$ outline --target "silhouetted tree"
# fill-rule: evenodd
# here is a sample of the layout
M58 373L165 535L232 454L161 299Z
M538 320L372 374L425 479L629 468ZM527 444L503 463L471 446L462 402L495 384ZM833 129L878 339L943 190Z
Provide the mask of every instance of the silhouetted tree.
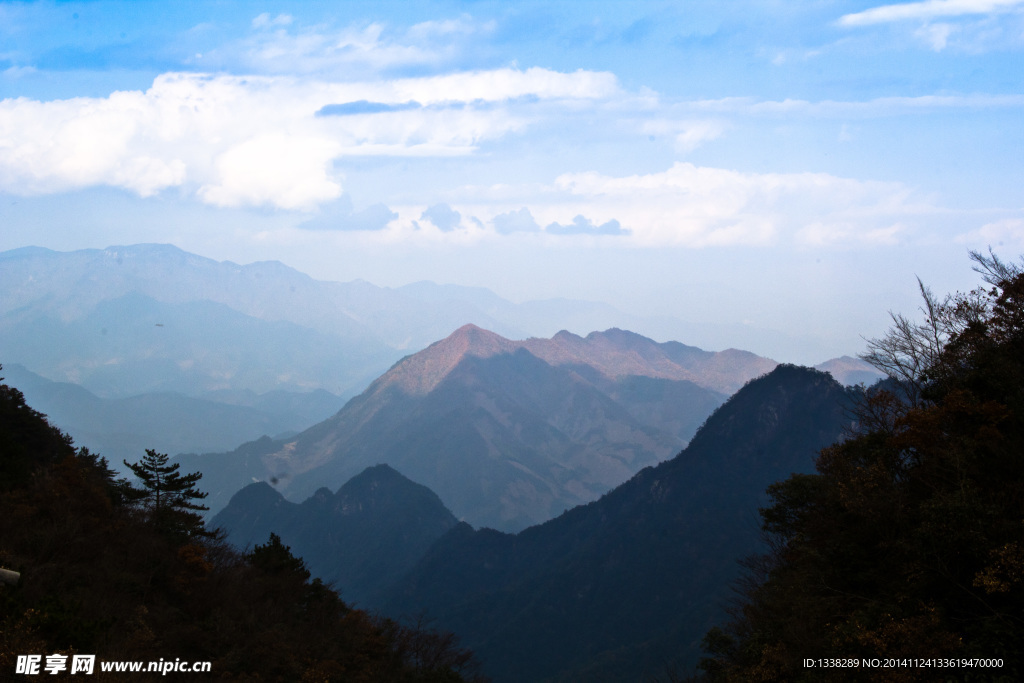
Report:
M293 555L290 547L283 544L280 537L275 533L271 533L268 542L262 545L257 544L247 558L253 566L259 567L271 575L288 574L296 575L304 581L310 578L310 574L303 560Z
M206 506L192 502L205 498L208 494L194 487L203 476L199 472L183 475L178 472L180 467L178 463L168 464L168 455L159 453L152 449L146 449L146 455L139 463L124 462L141 482L142 488L136 498L146 509L151 522L163 531L175 536L191 537L196 536L213 536L212 532L206 531L202 517L196 512L208 510Z

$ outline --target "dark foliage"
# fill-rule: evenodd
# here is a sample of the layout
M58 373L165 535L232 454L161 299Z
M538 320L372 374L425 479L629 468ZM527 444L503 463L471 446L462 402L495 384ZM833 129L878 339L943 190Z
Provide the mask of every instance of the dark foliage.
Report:
M859 413L864 419L856 436L820 452L816 474L796 476L769 488L771 504L762 511L764 528L773 541L774 553L750 562L759 569L751 574L733 624L706 635L704 671L714 681L885 680L1020 680L1024 674L1020 653L1024 652L1024 300L1024 273L994 257L972 254L989 288L936 300L924 287L926 321L919 325L897 316L890 336L873 342L872 352L909 390L897 396L885 391L871 393ZM885 670L804 668L802 658L1002 658L1003 668L900 668Z
M246 557L201 534L169 534L153 525L149 509L137 505L138 495L117 480L103 459L72 447L71 441L25 404L19 391L0 385L0 565L22 573L18 585L0 585L0 679L14 675L16 654L96 654L100 660L156 661L162 658L213 662L211 680L312 681L442 681L479 680L471 653L458 647L451 636L378 618L346 606L333 591L318 581L310 581L305 565L274 537ZM111 674L118 681L148 680L128 673Z
M45 420L45 416L26 405L23 394L15 388L0 383L0 439L0 493L26 484L34 467L39 464L52 463L73 453L72 441L69 436L50 427Z

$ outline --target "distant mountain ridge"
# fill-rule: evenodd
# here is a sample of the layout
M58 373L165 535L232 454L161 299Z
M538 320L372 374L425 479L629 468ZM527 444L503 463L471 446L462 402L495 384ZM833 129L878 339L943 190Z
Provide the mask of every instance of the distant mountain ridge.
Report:
M659 343L635 333L614 328L601 332L592 332L585 338L563 330L550 339L531 338L520 341L513 341L468 323L422 352L402 359L378 381L381 388L396 385L409 395L422 395L430 391L467 356L486 358L523 349L554 367L585 368L598 373L611 380L634 376L687 381L723 394L732 394L748 380L772 370L778 363L748 352L731 349L720 352L710 352L676 342Z
M196 452L231 448L240 442L256 439L265 434L281 436L299 431L330 416L344 404L340 398L323 391L298 394L279 391L261 395L249 394L206 397L191 397L170 392L152 393L116 399L103 399L76 384L53 382L31 372L19 364L4 364L3 375L11 385L19 387L27 401L73 437L76 443L104 456L115 466L126 460L135 462L148 447L167 453Z
M862 359L848 356L843 356L815 365L815 369L827 372L843 385L850 386L861 384L869 386L885 379L885 375Z
M243 265L201 257L170 245L142 244L65 252L33 247L0 252L0 360L21 364L50 380L75 382L107 399L154 391L176 391L194 396L209 391L307 391L320 388L342 396L353 396L403 355L423 348L468 322L511 339L550 335L565 329L581 332L612 327L658 329L661 337L693 341L707 338L708 327L675 320L637 317L601 303L563 299L512 303L483 288L420 282L392 289L357 280L350 282L321 282L276 261ZM710 336L740 346L779 335L773 332L728 325Z
M748 380L771 371L778 363L745 351L729 349L719 352L710 352L676 342L658 343L633 332L614 328L601 332L594 332L583 338L566 331L560 332L550 340L528 339L523 346L552 365L590 366L612 379L630 376L638 376L690 381L698 385L727 395L735 392Z
M246 265L211 260L165 244L140 244L66 252L30 247L0 252L0 358L19 363L52 380L77 382L107 398L163 389L193 393L220 389L265 391L276 388L307 390L320 387L333 393L353 395L409 350L419 350L463 324L472 322L512 337L521 337L562 317L561 325L622 314L604 304L565 300L522 305L510 303L483 289L424 284L396 289L381 288L364 281L322 282L277 262L259 262ZM177 315L178 351L159 348L158 320L141 320L138 302L146 301L150 312ZM287 324L294 357L304 359L308 371L278 369L271 351L282 348L275 340ZM215 307L235 326L191 326L190 318L202 318ZM221 349L261 355L245 374ZM112 345L113 340L127 333L132 344Z
M400 361L330 419L282 442L264 442L259 449L263 474L248 455L248 469L238 468L231 453L182 459L186 467L210 472L214 481L224 481L224 472L238 472L238 488L252 478L275 481L279 491L293 498L307 496L325 483L338 485L369 466L382 461L434 490L458 517L479 525L514 531L550 518L569 507L592 500L638 471L677 453L726 395L679 376L702 376L702 367L715 367L719 355L679 344L659 344L638 335L612 330L582 338L562 332L550 340L513 341L467 324L439 342ZM752 362L737 367L727 381L736 385L775 366L773 361L750 355ZM586 347L602 347L594 365L586 364ZM687 357L688 370L670 359Z
M357 282L347 289L337 283L322 283L279 263L257 263L245 266L203 258L168 245L136 245L61 253L34 247L0 253L0 352L8 362L18 362L51 379L80 383L106 397L125 396L148 391L171 390L194 394L215 390L327 389L333 393L352 395L401 354L351 315L344 298L359 299L364 288Z

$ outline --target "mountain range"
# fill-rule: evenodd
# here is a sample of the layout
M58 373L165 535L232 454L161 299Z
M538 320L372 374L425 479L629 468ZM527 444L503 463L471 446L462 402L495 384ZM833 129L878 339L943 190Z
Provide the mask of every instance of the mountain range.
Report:
M196 395L215 390L248 390L261 393L277 389L304 391L320 388L339 395L352 395L402 354L346 313L345 300L331 283L322 283L278 263L259 263L246 266L213 261L164 245L139 245L62 253L33 247L0 253L0 350L6 362L17 362L48 379L78 383L107 399L161 390Z
M277 479L285 493L301 499L319 486L304 481L295 489L287 478L310 463L283 462L276 472L248 457L264 458L281 449L262 437L277 438L302 431L331 415L404 355L422 348L469 322L494 331L550 366L564 369L576 388L588 384L629 414L623 426L632 436L613 436L610 444L641 440L636 453L616 452L579 481L564 473L535 478L483 516L473 511L484 501L452 501L464 518L513 530L588 499L682 446L715 403L693 404L693 388L670 383L684 379L726 396L751 375L729 376L733 365L758 364L758 371L768 371L773 363L733 349L715 354L679 345L673 358L643 358L644 349L617 349L629 339L579 337L564 330L590 331L609 321L646 322L604 304L558 299L512 304L486 289L420 282L390 290L363 282L321 282L274 261L242 265L203 258L169 245L140 245L66 252L30 247L0 253L0 361L17 373L32 402L54 417L78 442L107 455L114 466L140 458L146 447L173 454L225 451L243 442L241 464L232 473L208 472L213 511L224 506L237 489L251 481ZM507 464L524 474L558 464L571 446L587 443L581 434L568 434L542 417L526 421L546 434L481 435L471 426L462 435L448 434L450 447L464 449L464 438L498 447L495 440L555 442L556 456L509 450ZM851 358L830 361L837 376L864 376L864 364ZM376 459L358 456L328 483L335 487ZM514 479L504 475L476 495L490 497ZM564 331L551 339L529 338L549 331ZM519 517L524 505L535 511Z
M273 531L302 552L323 576L333 578L344 594L355 594L363 605L395 617L424 615L458 634L480 657L495 682L654 680L671 670L691 668L700 652L699 641L709 627L724 620L732 582L740 575L738 560L762 550L758 514L766 486L795 472L810 472L818 450L840 438L849 421L847 410L860 391L841 387L828 373L784 364L745 385L709 417L684 450L665 462L644 469L597 500L573 508L551 520L513 534L453 522L436 497L384 465L364 470L333 495L324 488L301 505L289 503L262 481L241 490L215 519L236 543L253 543ZM398 553L403 528L405 542L417 552ZM366 503L370 498L389 501L389 505Z
M321 283L278 263L222 264L162 244L62 253L30 248L0 254L0 358L10 365L56 420L109 457L144 447L195 452L176 457L186 472L201 471L214 518L240 547L262 542L275 532L307 558L310 568L355 600L393 615L428 615L477 650L497 681L612 680L657 675L672 663L691 665L705 629L722 619L738 559L759 549L757 508L766 486L794 472L810 471L817 450L841 437L848 403L858 392L838 383L870 382L878 375L855 358L837 358L818 366L829 373L786 365L736 348L714 353L676 342L661 342L615 327L581 336L563 329L621 314L602 304L561 300L512 304L486 290L424 283L389 290L363 282ZM570 321L550 337L527 336L557 320Z
M573 506L589 502L647 466L656 464L681 450L709 414L744 383L777 367L775 361L733 349L713 353L676 342L659 343L632 332L612 329L582 337L563 330L549 339L512 340L469 324L424 350L402 359L332 417L291 438L253 441L230 453L178 456L187 471L203 471L213 512L221 508L239 488L253 481L267 481L290 500L302 500L322 486L338 486L367 467L383 462L437 492L457 517L474 525L514 532L551 518Z
M420 282L396 288L379 287L363 281L322 282L275 261L244 265L217 261L185 252L171 245L143 244L64 252L29 246L0 253L0 361L20 364L49 380L76 383L105 398L120 398L148 392L172 391L193 396L224 390L264 393L274 390L307 391L319 389L350 398L402 356L421 349L469 322L512 339L550 335L564 329L582 333L610 327L657 330L662 338L758 346L778 333L741 327L713 332L673 319L642 318L601 303L562 299L512 303L483 288Z
M700 652L699 641L708 628L724 619L732 582L739 574L737 561L761 549L758 506L764 503L766 486L792 473L812 471L817 451L838 439L849 424L845 409L856 390L846 390L825 373L793 366L782 366L748 384L718 409L677 457L642 471L598 500L514 535L460 524L437 541L415 568L380 601L386 613L427 614L457 633L477 652L496 681L638 680L663 675L669 665L692 666Z
M178 457L185 469L203 471L213 485L212 501L219 501L253 479L271 481L282 494L300 500L322 486L338 486L367 467L383 462L438 493L456 516L474 525L513 531L550 519L570 507L589 502L644 468L676 454L733 388L775 366L773 361L733 350L714 354L673 342L661 344L635 334L615 329L580 337L564 331L549 339L512 340L468 324L441 341L398 362L334 416L289 439L247 445L237 453Z

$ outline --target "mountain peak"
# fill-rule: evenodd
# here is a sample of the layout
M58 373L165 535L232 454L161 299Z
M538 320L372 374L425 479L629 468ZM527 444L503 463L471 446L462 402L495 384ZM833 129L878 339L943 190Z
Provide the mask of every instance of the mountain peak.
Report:
M409 395L418 396L428 394L467 356L486 358L505 353L514 353L520 344L472 324L465 324L446 338L433 344L424 350L401 360L379 380L386 386L397 386Z
M379 464L367 468L344 484L338 491L335 500L336 511L344 515L348 515L373 510L418 508L420 515L434 516L446 519L445 528L455 524L455 519L436 494L428 488L409 479L393 468L385 464Z
M465 346L467 350L475 355L479 352L486 353L503 352L497 347L506 346L515 346L512 342L495 333L470 323L459 328L440 343L457 344Z
M627 330L623 330L619 328L614 327L601 331L595 331L591 332L587 335L587 339L636 340L643 340L649 342L650 340L638 334Z
M367 468L344 484L338 492L339 495L354 495L361 491L376 489L383 485L404 485L413 483L396 470L388 465L381 463Z
M231 497L230 504L240 509L248 511L259 508L270 508L279 506L285 501L284 497L269 484L265 481L259 481L250 484L239 490Z
M578 335L563 329L552 337L552 341L564 343L570 342L575 343L582 341L582 338Z

